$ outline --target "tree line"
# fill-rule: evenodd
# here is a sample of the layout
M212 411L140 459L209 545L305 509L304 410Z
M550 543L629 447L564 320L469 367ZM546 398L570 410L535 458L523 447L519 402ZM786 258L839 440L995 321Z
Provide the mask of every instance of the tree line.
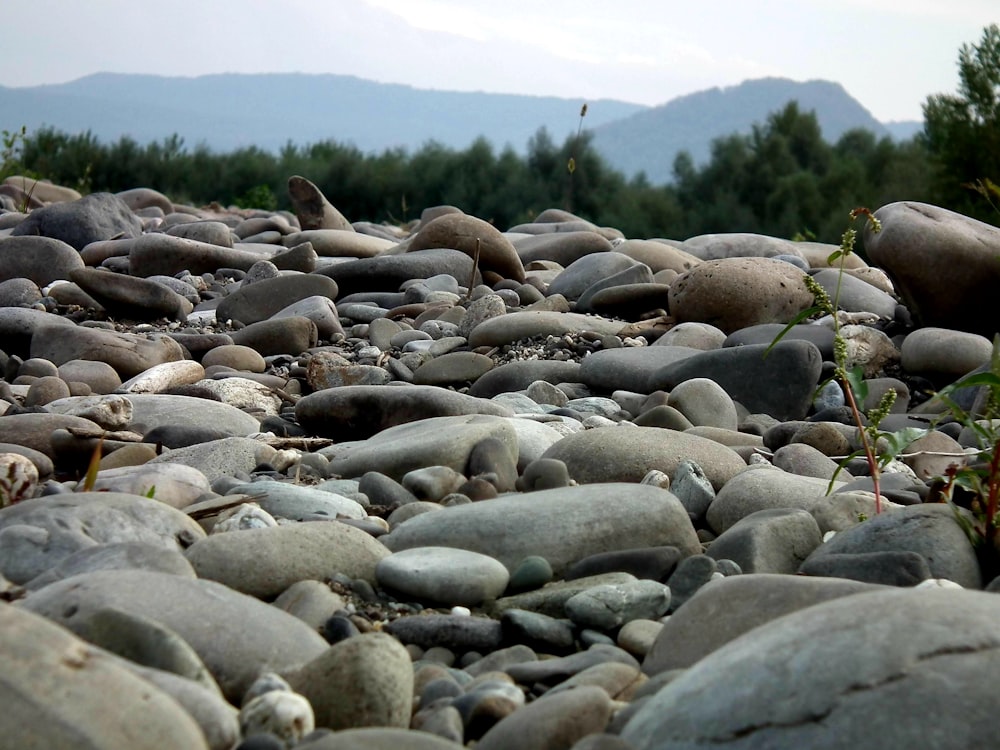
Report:
M211 202L271 210L289 208L286 179L296 173L310 179L351 220L401 223L416 218L424 207L451 203L504 229L528 221L547 207L563 207L599 225L617 227L630 237L680 239L709 232L753 232L837 243L852 208L906 200L932 202L997 224L1000 215L990 204L992 178L1000 182L1000 26L986 28L980 45L963 45L959 55L960 88L956 94L931 96L924 105L924 132L901 143L863 130L849 131L832 144L823 140L816 116L792 102L747 133L716 139L708 163L699 166L683 151L675 160L671 185L653 185L642 175L629 179L610 167L597 153L586 130L557 144L544 128L530 138L523 156L510 147L498 151L482 137L464 149L452 149L432 141L412 153L400 148L371 154L332 140L306 145L287 144L277 154L254 147L216 154L201 144L189 149L178 136L142 145L126 135L114 143L102 143L89 132L73 135L48 127L21 136L19 144L8 144L3 172L21 171L86 191L118 191L141 186L156 188L175 201L203 205Z

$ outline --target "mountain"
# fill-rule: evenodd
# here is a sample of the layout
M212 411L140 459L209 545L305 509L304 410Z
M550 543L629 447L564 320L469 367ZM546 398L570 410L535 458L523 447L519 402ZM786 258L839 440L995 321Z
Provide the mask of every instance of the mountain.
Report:
M102 142L113 142L126 135L143 144L178 134L189 148L201 144L221 153L250 145L275 152L290 142L300 146L331 139L371 153L399 147L415 151L432 139L449 148L462 149L482 135L498 149L508 145L523 153L531 136L544 126L558 144L578 129L581 99L429 90L333 74L220 74L192 78L100 73L62 84L20 88L0 87L0 129L17 130L24 124L30 132L47 125L71 134L90 131ZM694 93L653 108L617 100L590 101L583 125L594 134L593 145L611 166L631 176L643 171L654 184L670 182L675 154L686 149L699 165L708 161L713 138L751 131L752 126L795 99L803 111L815 110L825 138L832 142L848 129L865 127L880 136L911 137L922 123L880 123L837 83L769 78Z
M582 99L424 90L403 85L379 83L350 76L303 74L221 74L191 78L100 73L62 84L22 88L0 87L0 128L13 129L26 125L30 132L46 124L69 134L90 130L101 142L115 141L126 134L142 144L178 133L189 148L202 143L219 152L253 145L275 152L290 141L299 146L330 139L370 152L399 147L416 150L431 139L451 148L465 148L480 134L500 148L507 144L522 152L529 138L544 125L558 142L577 129ZM646 107L621 101L604 100L590 103L586 124L593 127L634 114Z
M701 166L709 161L711 144L714 139L736 133L750 133L754 124L764 124L768 115L794 100L804 112L815 110L824 139L834 142L845 132L855 128L868 129L880 137L889 135L889 131L837 83L819 80L800 82L778 78L765 78L745 82L728 88L713 88L677 98L665 104L638 112L624 119L593 128L595 148L612 164L629 176L644 172L653 184L670 182L674 158L683 149L690 153L696 165Z
M921 121L890 121L882 123L893 139L898 141L907 140L922 132L924 123Z

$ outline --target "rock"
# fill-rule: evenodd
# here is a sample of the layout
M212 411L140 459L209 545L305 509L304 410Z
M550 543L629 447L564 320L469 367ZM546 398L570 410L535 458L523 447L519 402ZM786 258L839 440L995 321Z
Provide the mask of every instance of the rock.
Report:
M696 354L701 350L680 346L625 347L618 349L599 350L588 356L580 363L578 380L595 389L608 391L626 390L638 393L649 393L653 390L650 383L664 367L679 362Z
M373 257L356 259L323 267L317 270L316 274L330 277L337 282L341 297L364 292L396 292L402 284L413 279L425 279L441 274L450 274L467 284L474 271L473 259L462 251L446 248L438 248L395 254L383 254ZM477 284L481 279L477 272L475 279Z
M256 734L269 733L279 738L287 745L295 745L305 736L311 733L315 727L315 719L312 707L307 699L293 691L273 690L253 698L241 708L239 717L241 734L245 737L251 737Z
M763 344L732 347L703 352L666 366L649 379L649 389L669 391L684 380L700 377L711 379L720 385L733 400L741 404L752 413L765 413L783 421L804 418L810 409L813 395L818 384L822 367L822 356L816 346L806 341L782 340L765 355L768 345Z
M523 264L527 264L536 261L551 261L566 267L588 254L611 252L613 248L609 240L594 231L569 231L540 234L518 238L512 241Z
M51 583L80 574L101 570L125 570L138 569L155 571L192 578L196 577L194 570L180 551L146 542L123 541L102 543L83 547L62 559L24 584L29 591L39 589Z
M725 531L709 545L708 555L716 560L727 559L735 561L745 573L779 573L794 574L809 555L822 544L822 536L816 520L807 511L795 508L776 508L758 511L746 516Z
M200 577L218 581L239 592L266 599L272 598L300 580L324 580L337 573L374 582L376 563L389 554L379 542L365 532L345 524L328 522L313 522L211 535L192 545L185 554Z
M797 243L782 239L763 235L748 233L722 233L700 235L688 239L680 245L680 249L702 260L754 257L772 258L777 255L802 256Z
M678 563L681 556L680 550L671 546L656 546L618 551L598 553L584 558L571 565L564 575L564 579L568 581L585 577L616 571L629 573L639 579L646 579L665 582Z
M617 334L622 327L622 322L576 313L565 313L546 310L532 310L515 312L486 320L478 325L469 335L469 347L476 348L482 346L501 346L523 339L538 336L558 336L586 332L592 332L598 334Z
M305 317L298 316L279 319L270 319L254 323L233 333L231 337L234 344L246 346L254 349L263 356L286 354L297 355L315 346L318 342L318 329L316 323Z
M6 712L0 723L5 743L13 747L64 747L114 749L209 748L202 732L191 716L172 698L122 665L107 653L90 645L44 618L19 607L3 604L0 608L0 621L4 634L0 647L5 677L0 693L5 705L18 710ZM141 723L133 720L141 715Z
M332 299L319 295L312 295L288 305L272 315L271 319L279 319L293 317L303 317L309 319L316 325L318 335L321 340L327 341L344 332L340 322L337 309Z
M731 479L719 492L707 511L706 518L709 525L716 533L723 533L744 517L761 510L779 508L798 508L810 512L825 501L829 484L826 480L795 475L767 467L750 467ZM841 484L835 483L835 491Z
M218 268L233 268L246 271L259 261L270 257L245 249L224 247L210 243L176 237L160 233L143 234L136 239L128 254L128 273L133 276L144 277L159 275L173 276L184 271L196 275L205 273L214 274Z
M893 320L898 303L892 296L870 284L847 273L840 274L839 269L828 268L819 270L812 274L816 282L826 290L831 300L836 296L839 285L839 309L851 312L866 312L873 313L884 319Z
M539 491L525 495L499 497L488 502L452 507L440 513L420 515L402 523L381 540L392 551L428 546L447 546L470 550L494 557L512 571L526 557L533 555L544 557L558 576L573 562L597 552L628 549L639 546L670 545L678 547L684 555L700 550L689 519L675 497L656 487L625 484L594 484L585 486Z
M129 393L127 397L133 407L132 429L147 432L159 428L187 429L202 428L209 424L213 430L221 432L226 436L241 437L260 431L260 424L257 419L231 405L192 396L150 393Z
M916 552L926 559L933 577L952 581L966 588L982 588L982 577L974 549L955 517L955 510L945 504L925 504L905 507L875 516L849 529L841 531L814 551L807 560L816 560L830 554L850 554L880 552Z
M46 329L53 326L61 326L73 330L77 330L75 324L66 319L54 314L35 309L6 307L0 309L0 336L4 342L3 350L6 354L19 356L26 359L31 357L30 350L31 343L37 331Z
M790 264L770 258L754 257L742 257L707 261L696 266L680 276L670 285L669 300L669 313L679 322L690 321L708 323L728 333L753 325L768 323L789 323L798 313L813 305L813 295L806 287L802 271Z
M564 461L573 480L584 484L613 481L638 482L653 468L671 475L683 460L693 460L703 467L714 487L720 488L747 465L734 451L709 439L654 427L613 426L590 429L567 436L547 450L543 458Z
M880 588L869 584L833 578L812 578L774 574L745 574L714 580L703 587L668 619L642 664L643 672L653 677L675 669L686 669L736 638L785 615L830 600Z
M402 643L415 645L425 650L437 647L445 648L455 653L471 651L482 652L491 652L501 647L502 639L502 628L499 622L490 618L455 615L428 614L399 617L387 624L383 629Z
M983 702L977 688L995 666L997 637L993 626L1000 607L996 598L982 592L892 589L848 597L802 610L749 633L699 662L650 698L627 723L620 736L637 748L666 747L695 748L723 741L732 748L768 747L775 748L826 747L880 748L919 745L933 735L938 748L966 748L971 737L986 736L1000 728L995 714ZM957 686L949 695L955 712L920 711L938 694L942 683ZM906 632L906 638L877 640L877 633ZM802 668L785 669L790 659Z
M193 308L191 302L163 284L145 279L89 268L79 268L70 272L69 278L94 299L111 315L142 321L156 320L163 317L184 321Z
M326 198L317 186L304 177L296 175L288 178L288 190L292 203L293 208L302 230L331 229L353 231L352 225Z
M182 513L154 500L121 493L97 492L81 492L27 500L0 510L0 574L16 583L26 583L79 550L101 544L124 542L139 542L170 550L181 550L205 535L200 526Z
M625 584L607 584L590 588L571 597L565 604L566 614L579 627L610 631L634 619L655 619L665 614L670 606L671 590L664 584L647 579Z
M507 393L524 390L532 383L540 380L552 384L578 381L581 365L575 362L537 359L538 360L522 360L505 363L480 376L469 390L469 394L481 398L491 398L501 393Z
M41 328L38 335L32 337L31 356L46 359L59 366L73 360L84 359L103 361L112 366L120 377L127 379L136 376L155 365L185 359L181 346L164 334L151 334L147 336L79 326L55 325Z
M904 338L900 351L902 368L908 373L916 374L948 380L961 377L989 363L992 353L992 341L987 337L958 330L929 327L915 330Z
M61 240L48 237L27 235L19 237L7 237L0 239L0 281L7 281L21 278L30 280L40 287L48 285L54 281L68 279L73 271L84 267L84 263L76 249Z
M33 210L27 218L14 227L11 236L30 235L39 235L60 240L79 251L89 243L118 237L135 238L140 236L142 229L140 221L122 200L109 193L93 193L80 199L64 203L57 203Z
M365 509L357 501L331 491L314 487L303 486L279 481L259 481L250 483L235 485L228 489L228 494L244 494L254 497L257 504L268 513L274 516L294 520L305 520L310 516L328 516L331 520L339 518L361 519L366 517Z
M303 397L296 403L295 414L300 424L314 434L340 440L358 440L368 438L389 428L436 417L454 417L480 414L490 416L513 416L508 409L492 402L433 386L401 386L387 387L358 385L326 389Z
M451 248L464 253L471 258L478 258L480 271L494 273L500 278L523 282L525 277L521 260L511 242L491 224L479 218L462 213L450 213L438 217L422 226L409 243L408 252L437 248Z
M926 558L917 552L907 551L886 551L886 552L827 554L805 562L801 565L798 572L802 575L842 578L869 583L893 586L914 586L933 577Z
M222 477L231 476L240 472L250 473L258 464L267 462L275 455L275 449L252 438L230 437L167 451L146 463L150 464L167 463L184 465L199 470L211 483Z
M474 382L494 368L494 364L492 359L484 355L473 352L452 352L429 360L414 371L414 385L434 385L438 386L461 385Z
M693 378L680 382L670 393L668 405L678 410L694 425L718 427L730 430L736 430L738 421L735 404L723 388L714 381L706 378Z
M344 229L316 229L293 232L284 236L281 243L288 247L294 247L308 242L319 257L353 258L374 257L396 245L394 241L357 232L352 226Z
M409 750L458 750L462 745L422 731L383 727L355 729L336 732L315 738L296 745L297 750L398 750L403 747Z
M542 750L559 747L571 747L579 738L602 731L611 717L612 703L606 692L597 686L582 686L576 689L545 696L503 719L490 729L476 745L479 750L492 750L516 746L525 750Z
M216 318L220 321L235 320L247 325L259 322L269 318L292 304L313 296L318 296L334 300L338 294L337 284L330 278L316 274L291 274L263 280L240 288L222 299L216 309Z
M864 233L864 244L871 262L887 272L909 311L920 325L967 331L991 337L1000 327L996 311L990 300L991 291L1000 279L1000 271L994 261L1000 249L1000 229L936 206L915 202L905 201L885 205L874 213L883 226L878 234L866 226Z
M585 291L596 283L606 280L641 264L628 257L616 252L605 252L585 255L572 263L550 283L547 291L549 295L560 294L570 301L578 300ZM652 281L652 276L647 266L644 273L638 278L644 281Z
M54 583L30 595L22 604L25 609L45 616L86 638L88 625L93 613L110 607L152 619L178 634L196 651L215 678L226 697L237 704L259 674L266 671L289 672L327 651L327 644L317 633L296 618L258 600L238 593L218 583L153 572L134 570L111 570L88 573Z
M443 547L420 547L394 553L380 560L376 567L376 578L380 586L418 600L450 606L454 605L477 606L484 601L498 598L506 589L510 576L506 568L494 558L465 550Z

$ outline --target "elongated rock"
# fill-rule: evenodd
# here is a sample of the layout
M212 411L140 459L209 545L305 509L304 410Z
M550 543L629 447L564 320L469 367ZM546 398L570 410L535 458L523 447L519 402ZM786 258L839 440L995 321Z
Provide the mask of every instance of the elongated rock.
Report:
M701 550L689 518L678 499L665 490L647 485L608 483L540 491L516 496L504 496L485 502L453 507L439 513L425 514L406 520L381 540L392 551L425 546L450 546L482 553L499 560L511 571L526 557L533 555L544 557L558 576L571 564L591 554L654 545L674 545L687 556Z

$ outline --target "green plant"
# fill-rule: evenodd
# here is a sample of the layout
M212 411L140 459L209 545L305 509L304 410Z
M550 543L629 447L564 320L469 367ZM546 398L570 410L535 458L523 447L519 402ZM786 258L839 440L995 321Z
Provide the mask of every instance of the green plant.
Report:
M815 315L828 315L832 316L834 335L834 380L840 384L857 429L861 447L843 461L837 471L848 461L858 455L863 455L868 463L875 496L875 513L881 513L880 475L886 464L894 458L917 436L904 430L899 433L887 435L879 431L879 424L889 412L896 398L895 390L887 390L876 407L863 414L861 406L869 395L861 367L848 368L847 342L842 333L839 315L839 301L846 260L854 251L858 232L852 225L843 233L839 249L828 257L828 264L838 268L837 284L832 299L824 288L809 275L804 276L805 284L814 297L814 305L799 313L776 337L766 351L765 356L797 324ZM881 224L868 208L857 208L849 213L852 224L862 215L874 233L881 231ZM878 452L879 439L885 438L886 451Z

